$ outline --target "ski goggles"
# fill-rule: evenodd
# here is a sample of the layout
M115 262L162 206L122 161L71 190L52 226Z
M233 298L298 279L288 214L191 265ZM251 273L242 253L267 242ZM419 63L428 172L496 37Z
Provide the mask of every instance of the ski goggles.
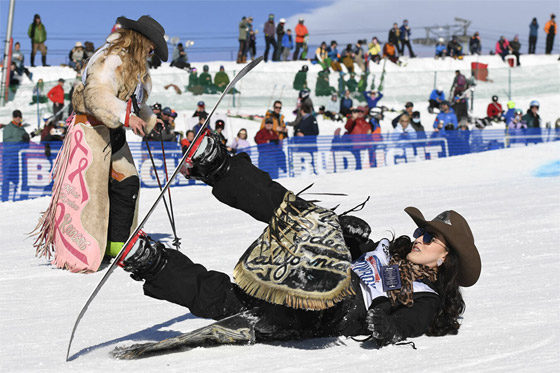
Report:
M439 240L432 233L428 232L423 228L418 228L414 231L413 236L415 239L420 237L421 235L423 243L427 245L432 243L435 242L442 245L447 251L449 249Z

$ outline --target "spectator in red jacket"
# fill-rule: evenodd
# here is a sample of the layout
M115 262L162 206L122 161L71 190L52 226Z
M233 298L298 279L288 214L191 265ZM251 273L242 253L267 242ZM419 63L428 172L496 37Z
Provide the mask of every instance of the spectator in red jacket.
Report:
M55 121L62 120L62 109L64 105L64 90L63 86L65 81L62 78L58 80L58 84L51 89L46 96L53 102L53 113Z
M351 115L348 118L345 127L347 134L352 135L364 135L372 133L371 125L365 120L365 107L359 106L351 111Z
M255 137L255 141L257 144L278 143L279 139L278 133L273 130L273 119L269 117L265 119L264 128L258 131Z
M285 155L282 149L282 145L279 140L278 133L273 130L273 121L270 117L265 119L265 123L264 128L258 131L255 137L255 141L258 145L258 164L260 169L268 173L271 178L275 179L279 177L279 169L286 171L286 162Z
M502 106L498 101L498 96L494 95L492 98L492 102L488 104L487 111L487 119L497 121L501 119L502 117L503 109L502 111Z
M300 17L298 24L295 28L296 38L295 37L296 47L293 56L293 61L295 61L299 60L299 53L301 47L302 49L304 42L304 38L309 35L308 34L308 30L306 26L304 24L304 19Z

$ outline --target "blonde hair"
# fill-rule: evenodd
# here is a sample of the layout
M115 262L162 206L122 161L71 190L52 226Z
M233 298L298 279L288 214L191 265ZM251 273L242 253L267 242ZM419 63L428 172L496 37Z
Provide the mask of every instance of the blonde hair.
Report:
M115 33L120 35L110 45L106 53L107 55L113 53L118 54L121 58L123 62L122 69L122 74L125 87L125 91L131 92L135 89L139 79L142 83L146 83L148 75L147 61L147 56L149 52L153 47L153 43L141 34L135 31L126 29L118 29Z

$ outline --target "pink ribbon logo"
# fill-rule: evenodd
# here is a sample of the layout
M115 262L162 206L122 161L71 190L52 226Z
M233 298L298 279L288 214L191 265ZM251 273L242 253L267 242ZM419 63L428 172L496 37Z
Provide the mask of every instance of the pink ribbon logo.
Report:
M58 233L61 240L66 249L78 259L87 265L89 264L87 258L87 256L75 249L71 243L65 239L64 234L60 228L64 217L65 211L64 204L58 202L57 207L60 207L60 212L61 212L59 216L56 220L56 232Z
M88 194L85 182L83 175L83 170L84 172L87 168L88 164L88 160L86 158L82 158L79 162L77 169L68 176L68 180L72 183L76 175L79 175L80 186L82 194L82 203L88 199Z
M88 149L82 144L83 138L83 132L76 127L76 130L74 134L74 146L70 155L69 162L72 162L75 153L79 148L86 156L88 153Z

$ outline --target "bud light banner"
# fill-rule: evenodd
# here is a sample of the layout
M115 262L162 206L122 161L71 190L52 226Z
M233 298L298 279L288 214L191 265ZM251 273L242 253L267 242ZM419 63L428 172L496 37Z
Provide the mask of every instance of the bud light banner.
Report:
M273 143L254 146L242 150L249 154L254 164L271 175L273 179L347 172L371 168L394 166L403 163L428 161L439 158L511 147L527 146L560 139L560 133L554 129L527 129L512 131L480 129L426 133L427 137L405 134L341 136L293 137L277 144ZM16 201L50 195L52 188L51 169L63 142L39 143L0 143L2 197L2 201ZM153 165L145 142L129 143L139 174L142 188L158 188L158 181L163 185L166 181L166 173L171 176L182 157L181 146L175 143L165 143L163 150L158 142L150 143ZM203 183L197 181L184 179L183 175L177 175L171 186L186 186Z

